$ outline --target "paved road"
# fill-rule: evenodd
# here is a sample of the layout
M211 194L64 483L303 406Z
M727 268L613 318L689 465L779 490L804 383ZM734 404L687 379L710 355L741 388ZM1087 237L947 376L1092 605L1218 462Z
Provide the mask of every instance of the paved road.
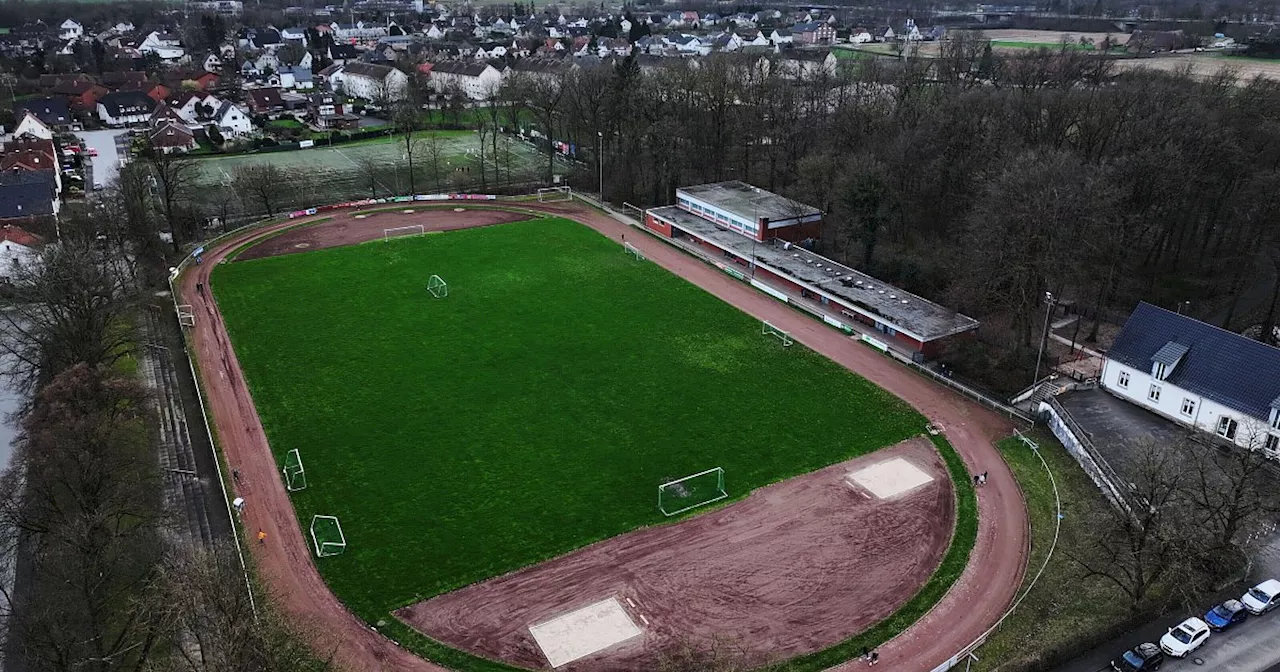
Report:
M1199 669L1221 672L1280 672L1280 611L1249 620L1224 633L1213 634L1202 649L1186 660L1172 660L1162 668L1162 672ZM1058 668L1058 672L1095 672L1109 668L1109 660L1124 650L1144 641L1156 642L1165 632L1188 614L1176 614L1157 619L1129 633L1097 647L1073 661ZM1255 555L1255 565L1250 580L1251 584L1272 577L1280 577L1280 536L1273 536ZM1218 600L1236 596L1236 590L1217 596ZM1215 601L1211 599L1205 602L1206 609ZM1195 663L1194 658L1202 660L1201 664Z
M91 190L94 184L101 184L107 186L114 182L119 173L120 165L119 161L120 151L127 147L128 134L124 131L116 130L100 130L98 131L82 131L75 134L84 141L87 148L92 148L100 152L98 156L92 158L93 170L93 178L92 183L86 185L86 190ZM121 140L125 143L123 148L117 145Z

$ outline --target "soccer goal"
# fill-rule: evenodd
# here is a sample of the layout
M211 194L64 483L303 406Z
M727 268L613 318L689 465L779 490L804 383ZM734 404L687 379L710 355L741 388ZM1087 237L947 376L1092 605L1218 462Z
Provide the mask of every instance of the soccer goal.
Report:
M300 457L300 453L298 449L292 449L287 453L282 470L284 482L288 491L297 491L305 489L307 485L305 470Z
M782 343L783 347L792 345L793 341L788 332L777 328L768 321L763 321L762 326L762 335L771 335L777 337Z
M725 489L724 472L722 468L717 467L661 484L659 488L659 509L667 516L674 516L692 509L727 498L728 494Z
M337 517L322 515L314 515L310 527L310 533L317 557L329 557L344 553L346 546L346 541Z
M388 228L384 229L384 242L388 241L393 238L415 235L425 235L425 225L409 225L405 226Z
M544 203L570 201L572 200L572 192L571 187L565 186L559 187L538 188L537 195L538 201Z
M427 290L436 298L444 298L448 296L448 288L447 284L439 275L431 275L427 284Z
M630 243L623 242L625 252L634 256L638 262L646 259L643 253L637 248Z
M177 317L180 325L186 327L194 327L195 323L195 315L192 306L188 304L176 305Z

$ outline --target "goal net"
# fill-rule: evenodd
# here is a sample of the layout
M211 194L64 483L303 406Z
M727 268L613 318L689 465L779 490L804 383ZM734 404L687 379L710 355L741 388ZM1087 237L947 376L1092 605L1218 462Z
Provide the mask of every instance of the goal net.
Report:
M436 298L445 298L448 294L448 288L447 284L439 275L431 275L427 284L427 290Z
M310 527L310 534L313 542L313 546L317 557L328 557L340 554L345 551L346 543L338 518L334 516L314 515Z
M538 201L543 203L568 201L572 201L572 192L571 187L565 186L560 187L551 187L538 189L537 194Z
M300 453L298 449L293 449L287 453L282 470L284 482L288 491L297 491L305 489L307 485L305 470L300 457Z
M646 259L643 253L637 248L630 243L623 243L625 252L634 256L638 262Z
M722 468L716 467L659 485L659 509L667 516L674 516L692 509L727 498L724 481L724 472Z
M784 347L792 345L793 341L788 332L777 328L768 321L763 321L762 326L762 335L770 335L778 338Z
M408 226L394 227L384 229L384 242L388 241L393 238L415 235L421 235L425 234L425 230L424 225L410 225Z

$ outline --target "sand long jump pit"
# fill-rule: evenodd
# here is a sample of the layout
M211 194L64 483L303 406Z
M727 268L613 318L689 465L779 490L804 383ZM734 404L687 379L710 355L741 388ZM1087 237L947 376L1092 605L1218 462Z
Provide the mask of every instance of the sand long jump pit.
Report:
M525 667L564 670L652 670L667 649L725 641L740 649L757 665L830 647L887 617L915 593L942 560L954 526L954 493L944 464L928 439L915 438L868 455L763 488L733 504L672 525L640 530L601 542L561 557L406 607L395 614L427 636L478 655Z

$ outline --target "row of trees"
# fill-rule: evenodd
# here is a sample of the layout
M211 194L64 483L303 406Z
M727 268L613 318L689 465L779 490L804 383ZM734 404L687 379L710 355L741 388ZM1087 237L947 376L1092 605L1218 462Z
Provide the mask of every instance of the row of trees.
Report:
M132 193L124 185L92 211L74 212L63 220L61 240L43 249L38 260L11 271L8 301L0 316L0 364L24 401L14 420L19 428L12 461L0 476L0 644L7 665L34 672L77 669L107 672L134 670L324 670L328 664L313 657L270 607L253 609L235 552L208 554L168 544L166 530L173 522L161 500L163 485L153 441L155 428L148 392L134 374L134 326L141 308L164 278L163 250L150 223L159 220L164 207L143 190Z

